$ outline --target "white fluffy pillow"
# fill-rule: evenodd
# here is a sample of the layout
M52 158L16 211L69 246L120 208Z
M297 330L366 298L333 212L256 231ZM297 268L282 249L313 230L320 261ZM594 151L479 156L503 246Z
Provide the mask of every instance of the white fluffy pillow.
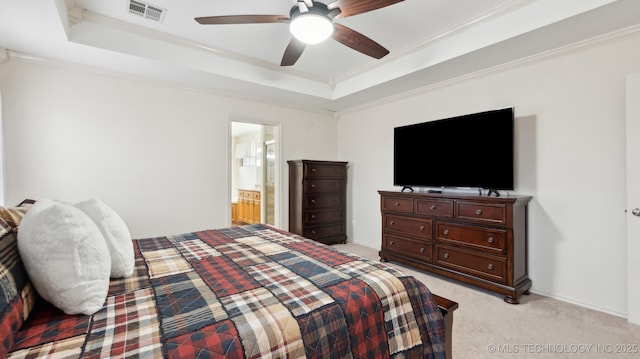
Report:
M111 260L106 243L96 224L83 212L71 205L47 200L38 200L23 218L18 234L18 248L28 274L38 293L45 299L68 314L92 314L102 308L108 292Z
M104 202L98 199L91 199L74 204L81 210L91 218L97 225L106 241L111 257L111 278L122 278L131 276L133 274L135 263L133 244L131 235L126 224L116 212Z

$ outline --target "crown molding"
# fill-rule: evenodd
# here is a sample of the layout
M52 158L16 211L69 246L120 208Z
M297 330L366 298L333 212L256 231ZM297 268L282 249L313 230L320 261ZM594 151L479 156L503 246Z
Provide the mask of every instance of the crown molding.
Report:
M339 116L355 113L371 108L376 107L421 95L443 88L484 76L500 72L520 66L536 63L578 52L590 48L599 46L604 43L622 41L630 37L637 36L640 32L640 25L635 25L623 29L553 49L505 63L435 83L391 96L369 102L343 110L337 112Z

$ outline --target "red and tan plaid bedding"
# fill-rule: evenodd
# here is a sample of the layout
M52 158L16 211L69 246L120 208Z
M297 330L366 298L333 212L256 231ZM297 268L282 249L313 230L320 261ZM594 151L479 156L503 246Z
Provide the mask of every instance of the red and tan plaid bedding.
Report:
M228 358L383 358L391 357L444 358L444 324L434 299L425 285L384 264L364 259L267 226L252 225L163 237L134 240L136 269L132 278L112 280L104 308L91 316L66 315L41 299L17 335L8 358L65 357Z

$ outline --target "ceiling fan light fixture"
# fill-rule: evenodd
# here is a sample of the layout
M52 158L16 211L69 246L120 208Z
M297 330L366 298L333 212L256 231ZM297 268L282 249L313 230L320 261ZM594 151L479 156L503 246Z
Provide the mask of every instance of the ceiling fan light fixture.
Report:
M290 25L290 31L295 38L307 44L316 44L322 42L332 35L334 29L332 21L325 16L316 14L310 12L308 13L300 14L291 20Z

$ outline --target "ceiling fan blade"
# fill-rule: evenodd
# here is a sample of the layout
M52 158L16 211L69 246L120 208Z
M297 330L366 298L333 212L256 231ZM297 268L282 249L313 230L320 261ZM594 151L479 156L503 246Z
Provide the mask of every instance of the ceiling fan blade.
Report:
M359 14L374 10L392 5L396 3L404 1L405 0L338 0L328 5L329 10L330 9L340 8L341 14L337 17L342 18Z
M281 62L281 66L291 66L295 64L305 49L306 45L302 42L293 37L289 43L282 58Z
M197 22L204 25L217 24L245 24L268 23L272 23L287 22L289 19L289 17L285 15L228 15L224 16L218 16L200 17L194 18Z
M389 51L378 43L356 31L337 23L334 23L335 30L332 36L335 40L350 48L377 59L379 59L387 55Z

